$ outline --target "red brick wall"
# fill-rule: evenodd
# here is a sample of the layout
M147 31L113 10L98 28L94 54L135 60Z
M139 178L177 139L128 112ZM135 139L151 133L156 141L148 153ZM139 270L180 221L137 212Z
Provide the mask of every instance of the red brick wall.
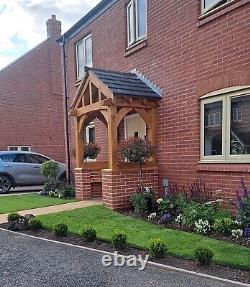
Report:
M131 207L131 204L129 200L129 196L137 191L138 186L140 181L139 172L138 170L126 170L116 171L106 170L102 170L102 189L103 201L106 206L112 209L118 210L121 209L127 209ZM158 170L156 167L151 169L145 169L143 173L144 173L144 187L152 187L157 197L158 191Z
M31 146L32 151L42 153L60 161L65 161L64 129L63 118L63 103L62 86L61 67L60 48L56 41L60 34L60 22L54 19L50 19L49 22L52 36L12 64L0 71L0 136L0 150L7 150L8 145L26 145Z
M199 97L211 91L231 86L250 85L250 1L242 0L236 1L226 8L203 19L199 19L200 13L200 0L171 0L167 1L155 0L148 0L148 38L144 47L126 56L126 31L125 8L126 0L120 0L114 5L90 24L67 43L67 59L68 91L72 102L76 91L75 78L74 44L84 36L91 32L93 41L93 57L94 67L120 71L130 71L136 68L162 89L163 97L157 111L157 154L161 186L163 176L167 176L171 182L176 182L182 185L189 184L199 175L208 181L214 189L222 188L230 195L240 187L240 178L244 177L250 183L250 174L241 170L244 164L237 165L236 170L230 171L225 170L232 165L228 164L217 165L209 164L209 170L201 170L203 165L199 163L200 153L200 108ZM74 131L72 126L71 132L72 146L74 145Z

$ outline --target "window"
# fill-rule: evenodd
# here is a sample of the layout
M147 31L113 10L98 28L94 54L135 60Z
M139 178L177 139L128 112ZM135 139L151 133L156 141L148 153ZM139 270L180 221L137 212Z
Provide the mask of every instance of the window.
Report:
M201 8L203 14L204 13L205 13L226 3L229 2L234 1L232 0L201 0L202 10Z
M39 164L41 164L49 160L48 158L41 156L37 154L26 154L26 158L28 163Z
M14 162L17 156L18 155L13 153L11 154L4 154L0 155L0 160L3 162Z
M142 39L146 37L147 33L147 1L145 0L131 0L127 6L127 30L128 46L129 46Z
M203 98L201 102L201 160L238 161L250 161L250 89L245 88L242 90L238 90L208 98Z
M95 130L94 123L90 123L86 128L86 142L89 143L95 143Z
M84 75L85 74L84 67L86 66L91 67L93 66L92 55L92 37L93 36L89 35L76 44L76 61L77 79L81 79Z
M31 150L30 146L8 146L8 151L31 151Z

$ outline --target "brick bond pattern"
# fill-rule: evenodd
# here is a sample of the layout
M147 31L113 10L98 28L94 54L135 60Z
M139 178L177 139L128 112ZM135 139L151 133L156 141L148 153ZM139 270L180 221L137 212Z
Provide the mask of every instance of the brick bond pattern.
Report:
M120 0L103 14L76 35L67 43L66 50L68 62L67 67L68 92L72 102L77 89L74 56L75 51L74 44L82 38L91 32L93 40L93 57L94 67L119 71L130 71L135 68L160 87L163 93L163 97L157 111L158 122L157 131L157 155L159 171L159 186L162 186L162 178L166 176L172 182L176 182L181 185L186 185L191 183L200 175L206 180L213 190L223 189L225 196L233 197L235 190L240 189L240 180L242 176L250 187L250 164L199 164L200 152L200 106L199 97L211 91L232 86L250 85L250 1L240 0L230 4L227 8L200 20L200 0L177 1L148 0L148 39L140 49L136 48L126 53L126 0ZM72 124L71 133L71 147L74 148L74 128Z
M60 47L56 40L59 36L61 32L61 23L55 19L49 19L47 23L50 36L49 38L7 67L0 71L0 132L1 136L0 143L0 150L6 150L9 145L26 145L31 146L32 151L39 152L63 162L65 161L64 126L63 119L63 96L62 87L61 64Z

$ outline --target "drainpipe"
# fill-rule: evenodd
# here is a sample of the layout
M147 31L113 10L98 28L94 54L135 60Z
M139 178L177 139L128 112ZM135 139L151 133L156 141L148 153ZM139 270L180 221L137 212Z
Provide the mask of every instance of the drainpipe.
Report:
M67 181L70 185L71 181L71 166L70 151L69 132L69 127L68 108L68 94L67 90L66 65L66 59L65 46L66 40L64 34L63 37L62 45L63 57L63 68L64 88L64 120L65 132L64 130L66 149L66 158L67 164L66 171Z

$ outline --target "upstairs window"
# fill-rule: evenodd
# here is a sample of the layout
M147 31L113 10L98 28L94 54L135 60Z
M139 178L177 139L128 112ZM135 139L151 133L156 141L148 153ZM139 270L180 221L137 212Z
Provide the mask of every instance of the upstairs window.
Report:
M31 151L31 150L30 146L8 146L8 151Z
M202 8L202 13L205 13L226 3L229 2L234 1L232 0L201 0Z
M140 40L145 38L147 35L147 0L131 0L127 6L127 28L128 46L129 46Z
M246 87L246 89L219 94L213 97L203 98L201 101L201 160L231 161L249 162L250 158L250 89Z
M92 67L93 66L92 55L92 39L91 35L89 35L76 44L76 64L77 80L79 80L85 75L84 66Z

